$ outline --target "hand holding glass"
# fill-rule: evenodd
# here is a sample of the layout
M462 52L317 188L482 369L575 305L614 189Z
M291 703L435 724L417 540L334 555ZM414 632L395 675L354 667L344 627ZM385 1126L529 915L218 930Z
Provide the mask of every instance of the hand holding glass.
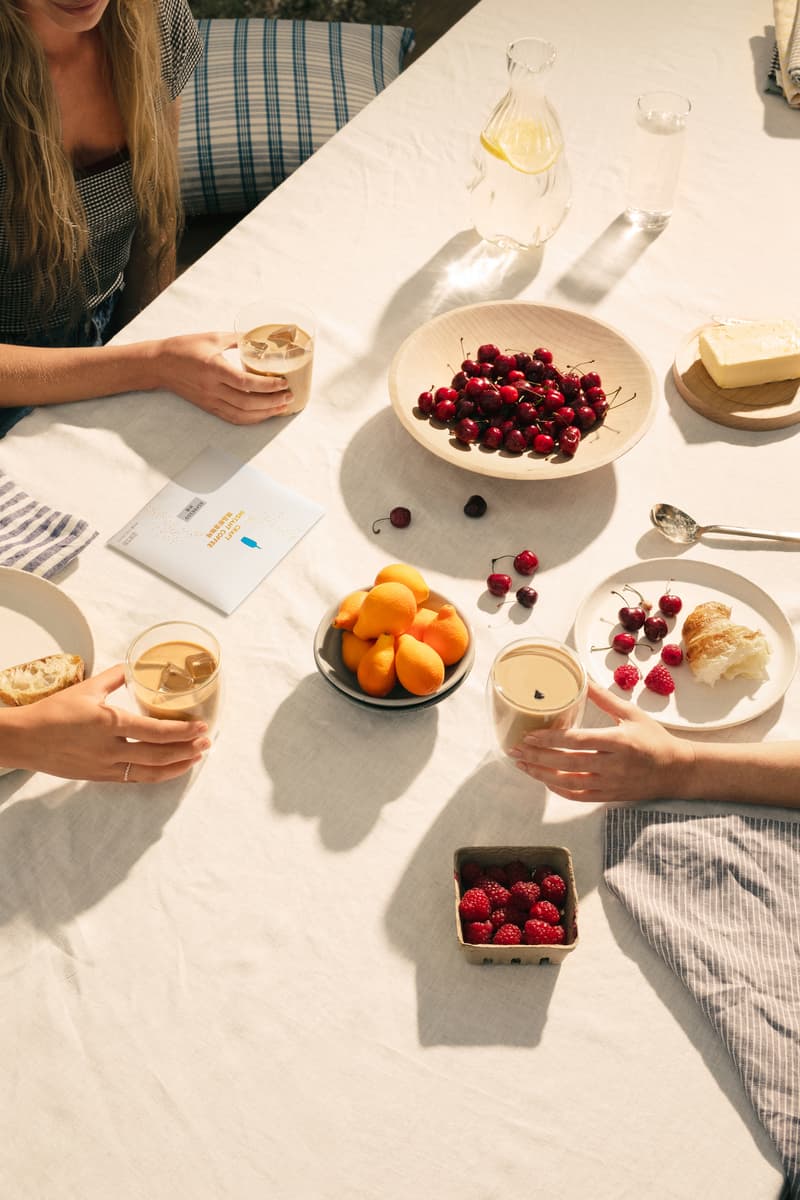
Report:
M491 667L487 688L488 705L498 749L505 754L520 743L526 733L545 728L568 728L579 723L584 711L587 692L587 675L576 654L568 647L552 639L533 637L512 642L498 653Z
M211 732L217 719L220 702L221 651L218 641L211 632L190 622L164 622L151 627L134 639L126 654L125 666L127 687L142 713L156 718L187 721L204 720Z
M240 358L245 369L252 373L286 378L293 397L284 413L289 414L301 411L309 401L316 329L316 322L312 313L300 305L266 299L252 301L240 310L235 319L235 327Z

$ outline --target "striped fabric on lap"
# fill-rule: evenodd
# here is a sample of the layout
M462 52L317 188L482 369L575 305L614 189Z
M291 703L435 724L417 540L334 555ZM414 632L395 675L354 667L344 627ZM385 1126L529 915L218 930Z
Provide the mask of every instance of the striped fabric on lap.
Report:
M200 20L198 24L204 45L204 58L182 96L179 144L183 201L189 214L249 211L398 76L413 41L413 32L403 27L277 19L244 18Z
M687 987L722 1039L735 1064L756 1113L779 1152L786 1175L785 1196L800 1200L800 853L800 822L734 815L688 816L670 812L623 807L608 810L605 829L605 881L638 923L647 940Z
M85 520L50 508L37 502L19 488L4 472L0 469L0 566L17 568L51 579L62 571L97 535L97 531L90 528Z

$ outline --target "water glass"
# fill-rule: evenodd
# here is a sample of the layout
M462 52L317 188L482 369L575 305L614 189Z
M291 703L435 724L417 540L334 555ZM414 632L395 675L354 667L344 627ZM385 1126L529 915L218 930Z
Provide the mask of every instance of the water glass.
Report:
M643 230L656 231L664 228L672 214L684 149L687 122L692 102L677 93L661 91L641 94L636 101L632 151L628 184L626 216L632 224Z

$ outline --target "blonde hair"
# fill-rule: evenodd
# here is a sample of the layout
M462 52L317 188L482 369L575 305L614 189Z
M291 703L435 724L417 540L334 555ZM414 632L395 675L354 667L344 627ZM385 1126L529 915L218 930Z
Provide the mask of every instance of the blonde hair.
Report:
M85 211L75 183L74 168L63 147L59 108L43 50L22 13L8 0L0 1L0 165L5 178L5 201L2 218L8 238L10 265L14 268L26 267L32 274L34 296L46 311L66 292L82 294L81 268L88 251L88 231ZM170 97L162 76L157 0L111 0L99 26L114 92L126 130L137 216L137 231L154 253L158 271L170 254L181 222L175 129L171 126Z

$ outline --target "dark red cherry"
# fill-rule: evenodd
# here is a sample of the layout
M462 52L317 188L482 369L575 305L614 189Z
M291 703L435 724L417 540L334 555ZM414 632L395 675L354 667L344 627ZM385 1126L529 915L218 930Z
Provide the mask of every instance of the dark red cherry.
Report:
M514 567L517 572L524 575L532 575L538 567L539 563L538 557L530 550L526 549L519 552L514 558Z
M668 631L668 627L666 622L662 616L651 616L646 618L643 629L645 635L649 641L656 642L661 641L666 635Z
M477 518L481 517L486 513L488 506L484 498L478 494L474 494L468 498L463 510L466 515L473 518Z
M502 597L506 595L512 586L512 581L509 575L499 573L492 573L487 578L486 582L488 590L494 595Z
M387 520L396 528L406 528L411 522L411 513L409 509L401 506L397 506L392 509L388 517L377 519L373 522L372 528L374 533L380 533L379 525Z
M529 608L533 608L538 599L538 592L533 588L529 586L524 586L516 591L516 600L524 607Z

